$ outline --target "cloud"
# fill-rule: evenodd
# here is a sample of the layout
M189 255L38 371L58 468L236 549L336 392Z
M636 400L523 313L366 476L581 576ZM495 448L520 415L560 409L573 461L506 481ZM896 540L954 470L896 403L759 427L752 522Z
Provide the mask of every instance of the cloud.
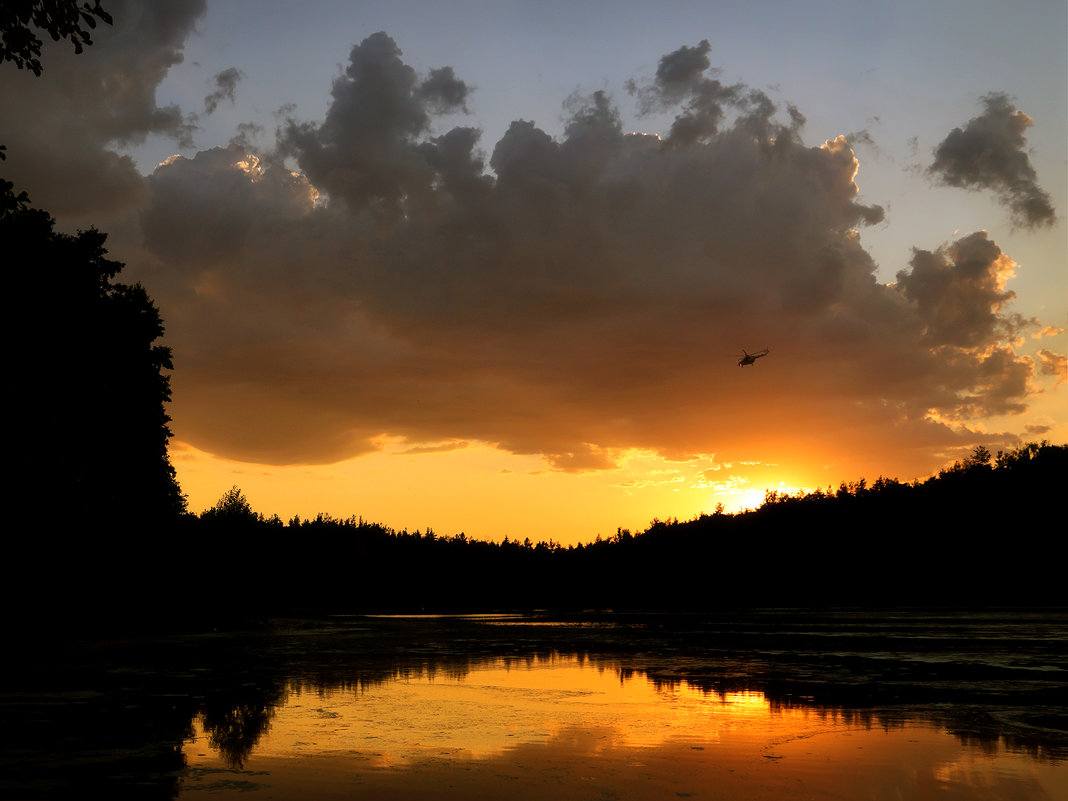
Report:
M397 455L415 455L433 453L445 453L468 448L472 444L464 441L451 442L432 444L411 447L400 451L396 451Z
M272 226L289 224L314 208L317 194L304 177L288 170L277 162L264 162L236 146L200 151L192 160L177 156L166 159L146 182L153 198L140 217L146 244L150 250L165 251L170 264L196 264L197 270L214 269L229 270L231 258L241 253L250 234L261 236Z
M634 81L628 82L629 91L638 98L640 110L644 114L681 105L664 145L669 148L686 147L715 135L730 112L738 114L737 129L750 131L767 143L776 139L783 144L805 124L805 117L795 106L787 105L789 125L774 125L772 120L777 108L767 95L739 84L728 86L705 73L711 71L708 54L712 48L706 39L695 47L684 46L660 59L654 80L651 84L640 86Z
M1045 326L1032 334L1032 338L1042 338L1054 336L1057 336L1064 333L1064 329L1056 326Z
M784 447L823 457L868 451L884 470L888 431L902 453L956 440L951 427L978 416L1024 410L1036 367L1003 342L1027 323L1008 314L1013 261L982 231L935 250L917 250L892 287L879 283L857 230L882 220L882 209L858 201L857 158L845 136L808 146L800 139L798 110L779 111L766 97L740 86L721 93L723 114L693 137L674 126L670 138L624 132L619 111L606 91L570 98L564 135L555 139L530 121L516 120L491 150L488 173L477 128L459 127L434 135L433 116L468 104L468 89L449 69L419 77L386 34L375 34L354 48L322 122L287 121L280 133L280 153L296 160L300 174L263 154L256 160L238 144L162 164L148 182L152 196L141 222L176 359L174 417L196 446L230 457L273 463L326 462L374 449L382 434L406 438L413 448L445 442L489 442L515 453L539 453L557 470L591 470L615 466L628 449L642 448L675 458L716 451L729 458L775 459ZM713 115L701 44L662 64L654 91L683 103L679 119ZM728 353L771 344L772 356L741 375Z
M1068 358L1063 354L1057 353L1048 349L1040 349L1038 352L1040 374L1056 376L1056 386L1068 380Z
M983 114L970 120L964 128L955 128L936 148L934 161L927 170L949 186L978 190L987 189L995 192L1001 202L1009 208L1016 224L1030 228L1052 225L1057 217L1049 196L1038 184L1036 173L1027 154L1025 132L1034 123L1030 117L1014 108L1010 98L1003 93L991 93L982 98L986 109Z
M897 273L897 289L912 303L924 325L924 341L931 346L950 345L967 348L994 344L1007 335L1015 334L1017 326L1029 324L1001 314L1002 308L1016 296L1013 292L1004 290L1005 283L1012 277L1017 266L984 232L976 232L934 252L915 250L911 263L911 270Z
M285 154L292 155L313 184L334 199L348 204L354 210L365 210L394 219L405 213L409 205L434 201L431 183L436 172L429 163L420 137L428 131L432 115L463 109L468 90L448 67L435 70L422 82L413 69L401 60L402 52L389 36L381 32L370 36L352 49L345 73L333 83L332 103L322 124L288 121L280 146Z
M707 55L712 50L707 38L694 47L684 46L673 52L664 56L659 60L656 76L656 84L665 96L679 100L687 92L696 91L708 81L704 74L712 65Z
M134 71L129 102L107 103L98 95L82 116L76 156L89 188L84 199L55 200L70 214L111 202L129 214L110 242L162 308L176 364L172 413L177 437L215 455L269 464L326 463L372 451L401 438L410 452L488 442L514 453L539 454L556 470L609 469L638 449L677 459L716 452L718 463L781 462L784 450L823 463L870 453L872 469L891 470L923 451L958 443L955 428L979 416L1024 411L1041 363L1016 354L1010 341L1032 323L1010 312L1013 261L982 231L933 250L917 249L892 286L880 283L859 231L884 219L882 207L860 201L857 154L845 135L808 145L801 136L804 114L743 85L723 86L713 76L706 41L661 58L654 80L631 88L637 111L675 109L667 135L625 133L621 111L607 90L566 98L566 124L559 138L520 118L484 150L477 126L439 127L445 118L473 107L472 89L447 66L418 74L389 35L376 33L353 47L322 120L301 121L286 110L273 151L252 147L261 130L246 125L228 145L166 160L145 180L108 147L156 131L182 136L182 112L154 107L154 91L203 5L134 6L122 37L142 32L144 49L106 51L90 67L87 86L126 63ZM59 174L49 177L44 156L67 145L66 86L57 82L33 123L40 138L30 190L36 203L65 187L75 167L58 156ZM742 372L730 354L767 345L772 355ZM216 77L222 101L240 76Z
M217 73L214 77L216 89L204 98L205 114L214 113L221 101L227 99L234 104L237 83L244 77L244 73L235 67L231 67Z
M55 214L75 217L125 208L144 199L144 184L132 160L113 151L115 145L140 143L147 135L162 134L191 146L192 125L177 106L157 106L156 88L172 66L182 61L182 47L195 22L205 12L206 0L178 0L166 3L142 3L131 0L113 0L107 4L115 24L96 28L93 46L76 56L66 42L46 42L44 57L48 67L40 77L14 69L0 70L0 141L7 146L5 177L30 194L31 201Z

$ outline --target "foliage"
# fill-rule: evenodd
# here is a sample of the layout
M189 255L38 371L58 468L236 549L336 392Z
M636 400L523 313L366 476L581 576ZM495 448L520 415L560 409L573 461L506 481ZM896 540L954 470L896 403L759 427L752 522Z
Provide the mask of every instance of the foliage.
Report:
M81 54L85 46L93 45L89 29L95 29L98 20L110 25L113 18L100 6L100 0L79 3L74 0L5 0L0 6L0 62L11 61L20 69L30 69L39 77L43 69L40 60L42 40L38 38L37 32L47 33L54 41L69 39L76 53Z
M165 333L159 312L141 285L128 285L112 281L125 265L107 258L106 235L94 228L71 235L55 232L55 220L44 210L30 208L24 192L16 196L10 183L0 181L0 232L10 296L24 311L13 362L15 391L11 400L18 426L22 472L17 482L25 502L34 501L50 513L87 522L99 520L124 521L171 519L185 508L166 449L171 433L164 404L170 400L168 371L172 368L171 349L155 343Z
M263 517L252 510L251 505L242 491L236 485L224 493L215 505L201 514L200 518L204 520L232 524L263 522Z
M14 191L14 184L10 182L0 179L0 220L19 212L24 212L28 210L29 204L29 198L25 191L20 192L16 195Z

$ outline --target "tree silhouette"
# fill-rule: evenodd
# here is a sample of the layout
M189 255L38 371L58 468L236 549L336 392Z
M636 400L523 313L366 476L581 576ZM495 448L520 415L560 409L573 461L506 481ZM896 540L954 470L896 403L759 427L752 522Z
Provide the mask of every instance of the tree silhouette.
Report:
M93 229L70 235L55 232L55 220L45 211L31 208L24 192L16 196L11 183L0 180L0 234L10 296L25 312L14 357L16 391L11 398L15 413L20 471L15 481L20 502L43 513L72 520L135 523L171 519L185 508L166 449L171 434L164 404L171 399L167 371L172 368L170 348L155 344L165 331L158 311L142 286L112 282L124 265L106 258L105 234Z
M217 521L221 523L236 524L254 522L262 522L262 517L253 511L249 502L241 489L235 485L224 493L213 507L204 511L199 517L203 520Z
M83 53L84 46L93 44L90 34L83 25L95 30L98 19L110 25L113 19L101 6L99 0L95 0L91 6L88 2L79 3L74 0L5 0L0 6L0 62L11 61L20 69L30 69L39 77L42 71L40 59L42 43L36 31L47 33L54 41L70 39L76 53Z
M342 520L323 513L309 519L267 519L253 510L239 487L230 488L211 509L192 519L181 538L195 556L187 572L202 583L195 594L213 615L248 620L277 615L371 612L475 612L540 609L571 611L591 609L689 611L743 607L1036 604L1060 603L1063 583L1061 563L1044 555L1041 537L1022 547L1006 532L1041 532L1060 512L1063 478L1068 470L1068 445L1028 444L992 458L985 446L977 446L966 459L923 481L905 482L883 476L795 494L768 490L761 508L729 515L721 508L688 521L654 519L644 532L620 528L610 537L565 547L549 539L488 542L465 536L395 530L354 516Z
M80 8L74 0L6 0L0 7L0 63L11 60L19 69L30 68L38 78L43 70L39 59L42 42L34 33L33 28L45 31L56 41L62 38L70 38L77 53L82 53L84 45L92 45L89 33L80 26L82 21L91 28L96 28L96 17L108 24L112 23L112 17L101 8L99 0L95 0L93 7L84 2ZM0 143L0 161L6 160L6 146Z

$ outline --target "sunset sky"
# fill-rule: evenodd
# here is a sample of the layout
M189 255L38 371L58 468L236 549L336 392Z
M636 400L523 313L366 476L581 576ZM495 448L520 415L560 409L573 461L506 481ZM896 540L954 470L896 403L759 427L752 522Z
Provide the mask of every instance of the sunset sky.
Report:
M474 2L275 2L271 0L101 1L115 21L78 57L67 43L46 43L41 78L6 63L0 71L0 172L68 230L95 226L109 234L110 255L128 265L119 279L142 282L160 308L174 355L171 458L192 511L207 508L235 483L262 514L358 516L398 528L574 543L662 519L757 505L767 489L812 489L866 476L924 477L983 443L992 451L1033 440L1068 441L1065 325L1068 320L1068 11L1063 0L1021 2ZM737 354L766 347L770 356L739 370Z

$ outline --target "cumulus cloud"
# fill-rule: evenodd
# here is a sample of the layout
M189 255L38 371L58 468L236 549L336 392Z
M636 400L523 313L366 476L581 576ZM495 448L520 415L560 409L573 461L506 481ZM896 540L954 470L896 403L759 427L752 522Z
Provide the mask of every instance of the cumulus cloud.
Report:
M433 201L433 170L428 164L419 138L428 131L432 115L463 109L468 89L448 67L435 70L420 82L414 69L403 62L401 49L383 32L372 35L352 49L345 73L333 83L332 103L322 124L288 121L281 144L283 153L293 155L313 184L337 200L346 202L353 210L370 210L393 219L404 213L409 205Z
M1056 384L1058 385L1068 380L1068 359L1065 355L1046 349L1040 349L1038 352L1040 371L1043 375L1050 375L1056 377Z
M857 157L844 135L810 146L800 139L801 114L744 87L712 87L705 43L666 56L642 100L678 109L669 138L624 132L619 110L606 92L570 97L564 134L555 139L531 121L515 120L485 158L475 127L433 133L433 117L466 106L470 90L447 68L417 75L390 37L378 33L354 47L322 122L287 121L280 132L278 158L252 156L240 142L160 165L148 182L151 200L142 218L145 245L155 266L152 288L164 310L176 359L174 417L197 446L226 456L273 463L327 462L375 449L383 434L407 439L413 449L481 441L518 453L539 453L557 470L610 468L635 447L678 458L699 452L772 459L782 447L884 453L888 430L904 450L953 440L951 426L978 416L1022 411L1034 387L1035 364L1003 342L1028 323L1008 313L1013 261L982 231L932 251L918 250L892 286L881 284L857 230L883 219L880 207L859 202ZM729 352L771 344L773 356L740 375ZM281 156L295 160L299 174L284 168Z
M676 101L681 100L685 93L696 90L708 81L704 74L712 67L708 54L712 50L707 38L694 47L684 46L673 52L664 56L659 60L656 76L656 84L664 94Z
M261 163L260 159L237 146L200 151L192 160L176 155L163 162L146 182L153 198L142 215L142 228L148 248L166 253L169 262L176 265L197 264L197 269L229 267L231 257L243 252L246 240L254 229L259 237L275 225L285 226L309 211L314 205L317 193L305 178L274 162Z
M1015 223L1030 228L1052 225L1056 216L1050 197L1038 184L1037 176L1027 153L1025 132L1034 122L1023 112L1014 108L1010 98L1002 93L992 93L983 98L985 109L983 114L970 120L963 128L955 128L936 148L934 161L928 169L944 183L951 186L977 190L992 190L1010 210Z
M766 143L776 141L783 144L805 124L805 116L793 104L787 107L788 125L772 122L777 108L766 94L739 84L727 86L710 75L710 43L705 39L695 47L684 46L660 59L654 80L643 86L632 80L628 84L629 91L638 98L640 110L644 113L681 106L665 142L665 148L685 147L714 136L731 112L739 116L734 126L740 130L749 130Z
M217 73L214 77L216 89L206 96L204 100L204 109L206 114L214 113L220 103L224 100L229 100L232 105L235 101L237 84L245 75L235 67L231 67Z
M153 134L166 135L185 145L191 145L192 125L177 106L158 106L155 90L170 68L183 60L182 47L197 18L205 12L206 0L176 0L166 3L144 3L133 0L114 0L107 5L115 24L96 28L93 46L76 56L64 42L46 42L44 57L49 68L39 77L13 69L0 70L0 141L8 147L4 176L29 193L33 202L58 215L76 216L124 208L144 198L144 184L132 160L114 152L115 145L134 144Z
M1004 315L1001 310L1016 294L1004 289L1007 280L1013 276L1017 265L983 232L976 232L934 252L918 250L914 251L910 270L897 273L897 288L914 306L924 326L924 341L931 345L952 345L965 348L990 345L1029 323Z
M871 452L874 469L894 469L885 447L889 431L900 453L955 443L953 427L979 416L1023 411L1038 375L1057 357L1020 358L1009 341L1033 324L1010 312L1013 261L982 231L913 255L892 286L880 283L859 231L884 219L881 206L860 201L857 154L846 135L811 144L802 139L803 113L743 85L724 86L715 77L707 41L665 55L651 80L629 85L636 111L675 114L666 135L626 133L617 100L605 91L568 97L563 135L554 137L530 120L515 120L497 142L484 144L474 125L439 130L442 120L473 107L471 88L447 66L418 74L389 35L376 33L353 47L322 120L299 120L287 109L273 150L253 147L263 129L244 125L228 145L166 160L145 180L108 147L157 131L180 138L188 123L179 110L155 107L153 90L180 49L203 4L134 5L116 17L117 49L94 45L93 79L65 73L88 93L122 66L130 71L128 92L81 102L65 82L40 86L48 97L30 126L38 134L8 138L10 157L34 161L26 186L38 204L74 214L91 202L69 191L75 168L86 171L94 207L136 208L135 220L113 238L132 278L142 278L162 309L175 359L173 416L178 437L220 456L275 464L331 462L404 440L410 453L489 442L514 453L540 454L557 470L589 470L619 465L636 449L675 458L715 453L717 462L780 460L783 448L821 459ZM767 344L773 355L741 372L729 354ZM218 103L230 96L241 74L228 70L216 76ZM62 152L72 119L83 126L70 163ZM58 175L48 175L45 155L56 160Z

